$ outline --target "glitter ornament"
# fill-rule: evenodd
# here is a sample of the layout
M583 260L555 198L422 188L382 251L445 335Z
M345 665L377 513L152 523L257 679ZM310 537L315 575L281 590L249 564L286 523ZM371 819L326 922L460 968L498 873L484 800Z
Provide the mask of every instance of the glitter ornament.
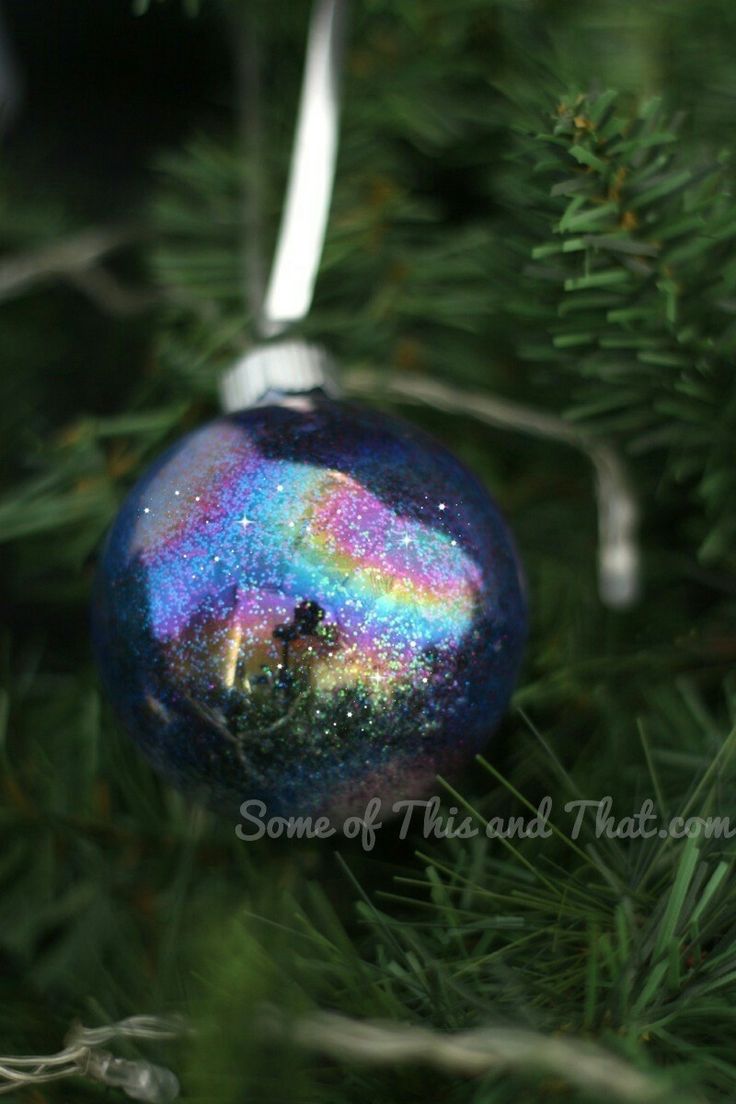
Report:
M508 702L518 672L526 630L524 589L511 536L497 507L474 476L438 443L403 421L332 399L314 390L228 414L187 436L156 461L131 492L106 540L99 567L94 600L94 639L104 681L123 724L150 760L171 782L224 811L258 797L272 815L342 814L361 812L370 797L379 796L386 810L396 800L422 796L432 788L436 773L452 774L482 748Z
M270 341L304 320L311 302L331 196L337 142L339 65L345 4L340 0L316 0L310 24L301 100L282 222L264 300L252 304L256 327L268 343L257 345L227 373L221 385L226 416L185 437L149 469L129 495L106 541L95 586L94 635L101 671L120 719L156 768L176 785L225 811L259 798L270 815L360 814L374 796L387 805L427 793L438 771L449 775L481 748L507 704L519 667L526 627L523 587L511 537L497 508L477 480L441 446L406 423L337 400L326 353L299 340Z

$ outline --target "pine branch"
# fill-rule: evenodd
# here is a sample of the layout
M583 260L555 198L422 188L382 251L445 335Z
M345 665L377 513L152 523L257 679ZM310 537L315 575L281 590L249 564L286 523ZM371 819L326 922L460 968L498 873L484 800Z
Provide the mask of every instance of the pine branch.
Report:
M736 273L732 245L736 232L736 201L732 197L730 163L725 159L698 164L680 150L676 123L670 123L658 101L649 101L631 113L615 92L562 99L550 129L520 138L513 180L531 171L536 236L512 310L530 320L519 351L526 360L554 365L572 380L571 416L623 436L633 451L668 450L671 477L688 479L707 508L710 524L701 552L711 558L729 553L733 531L732 515L727 506L736 490L729 454L736 427L731 365L736 347Z

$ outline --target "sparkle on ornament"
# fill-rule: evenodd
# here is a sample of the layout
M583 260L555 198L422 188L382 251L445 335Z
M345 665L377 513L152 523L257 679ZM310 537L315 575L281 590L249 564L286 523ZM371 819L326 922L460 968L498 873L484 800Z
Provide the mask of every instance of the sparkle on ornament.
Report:
M253 524L253 520L244 515L240 520L239 524L243 526L243 528L247 528L247 526Z
M440 502L438 507L440 511L444 511L446 509L446 505L444 502Z

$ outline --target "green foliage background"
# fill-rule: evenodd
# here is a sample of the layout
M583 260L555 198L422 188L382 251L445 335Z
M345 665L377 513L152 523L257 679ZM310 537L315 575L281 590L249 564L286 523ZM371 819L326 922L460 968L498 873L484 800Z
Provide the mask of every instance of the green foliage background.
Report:
M338 185L310 333L330 346L345 367L426 375L565 415L612 439L626 459L643 510L644 595L627 613L603 609L595 591L595 508L587 462L568 449L428 411L410 410L484 477L511 519L528 572L534 626L525 671L511 711L481 762L444 794L479 817L516 814L551 793L556 834L540 841L401 841L386 827L370 856L349 842L240 844L231 825L191 808L159 782L117 729L101 698L87 640L87 601L96 548L127 488L163 444L216 410L216 378L253 337L243 293L248 263L249 196L260 196L265 254L276 233L308 10L296 3L116 4L60 4L58 69L44 70L44 34L31 18L44 4L8 4L7 21L28 80L27 105L5 138L0 174L0 287L8 264L91 227L125 225L126 243L103 262L137 307L121 316L72 275L55 273L0 293L1 572L4 607L0 725L0 1053L53 1052L74 1017L92 1025L140 1012L184 1012L197 1029L185 1043L145 1051L180 1073L186 1100L489 1102L589 1099L532 1062L477 1077L332 1060L262 1036L264 1002L290 1015L320 1009L447 1030L508 1024L599 1043L647 1075L647 1092L625 1099L732 1100L736 1091L736 889L732 840L596 840L591 819L575 842L564 802L610 794L620 817L654 797L661 815L734 815L736 469L734 136L736 9L726 0L595 0L364 0L353 7ZM256 41L263 85L258 156L246 155L233 45ZM28 1096L28 1100L97 1099L106 1091L82 1081ZM63 68L81 42L94 45L92 73Z

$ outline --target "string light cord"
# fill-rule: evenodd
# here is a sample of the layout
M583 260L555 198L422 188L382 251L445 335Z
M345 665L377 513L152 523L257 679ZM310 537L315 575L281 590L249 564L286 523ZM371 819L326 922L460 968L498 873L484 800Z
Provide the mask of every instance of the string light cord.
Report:
M104 1044L123 1039L158 1041L175 1039L188 1031L184 1021L176 1017L167 1017L139 1015L102 1027L88 1028L76 1023L70 1030L64 1048L54 1055L0 1058L0 1094L7 1094L21 1088L33 1087L71 1077L84 1077L123 1091L129 1098L149 1104L170 1104L179 1096L179 1081L170 1070L141 1059L132 1060L116 1057L112 1052L101 1048Z
M290 1024L280 1019L274 1010L271 1031L304 1049L315 1051L334 1060L395 1068L409 1063L439 1070L447 1074L471 1077L492 1074L537 1072L555 1078L586 1093L622 1104L674 1104L675 1099L684 1103L683 1097L674 1094L671 1082L639 1070L595 1043L580 1038L548 1035L529 1029L486 1026L459 1032L444 1032L409 1024L362 1021L331 1012L316 1012L299 1018Z
M470 416L489 425L567 444L586 454L594 468L598 521L598 590L602 603L612 608L626 608L638 598L640 583L640 556L637 531L639 512L622 459L609 443L554 415L481 392L464 392L432 378L410 375L390 376L374 371L361 369L348 372L342 378L347 392L356 396L387 395L400 401L428 406L448 413Z
M640 1070L591 1041L573 1037L553 1036L526 1029L486 1026L459 1032L444 1032L408 1024L358 1020L334 1012L316 1011L290 1020L272 1006L261 1006L253 1021L263 1042L296 1046L299 1050L319 1053L335 1061L396 1068L409 1063L436 1069L448 1074L468 1077L533 1071L558 1078L574 1088L625 1104L673 1104L672 1082ZM54 1056L0 1059L0 1094L74 1076L88 1077L125 1092L130 1098L153 1104L171 1104L179 1094L179 1083L171 1071L144 1061L118 1059L99 1045L121 1038L166 1040L192 1033L183 1019L151 1016L138 1016L92 1030L77 1025L71 1030L66 1048Z

